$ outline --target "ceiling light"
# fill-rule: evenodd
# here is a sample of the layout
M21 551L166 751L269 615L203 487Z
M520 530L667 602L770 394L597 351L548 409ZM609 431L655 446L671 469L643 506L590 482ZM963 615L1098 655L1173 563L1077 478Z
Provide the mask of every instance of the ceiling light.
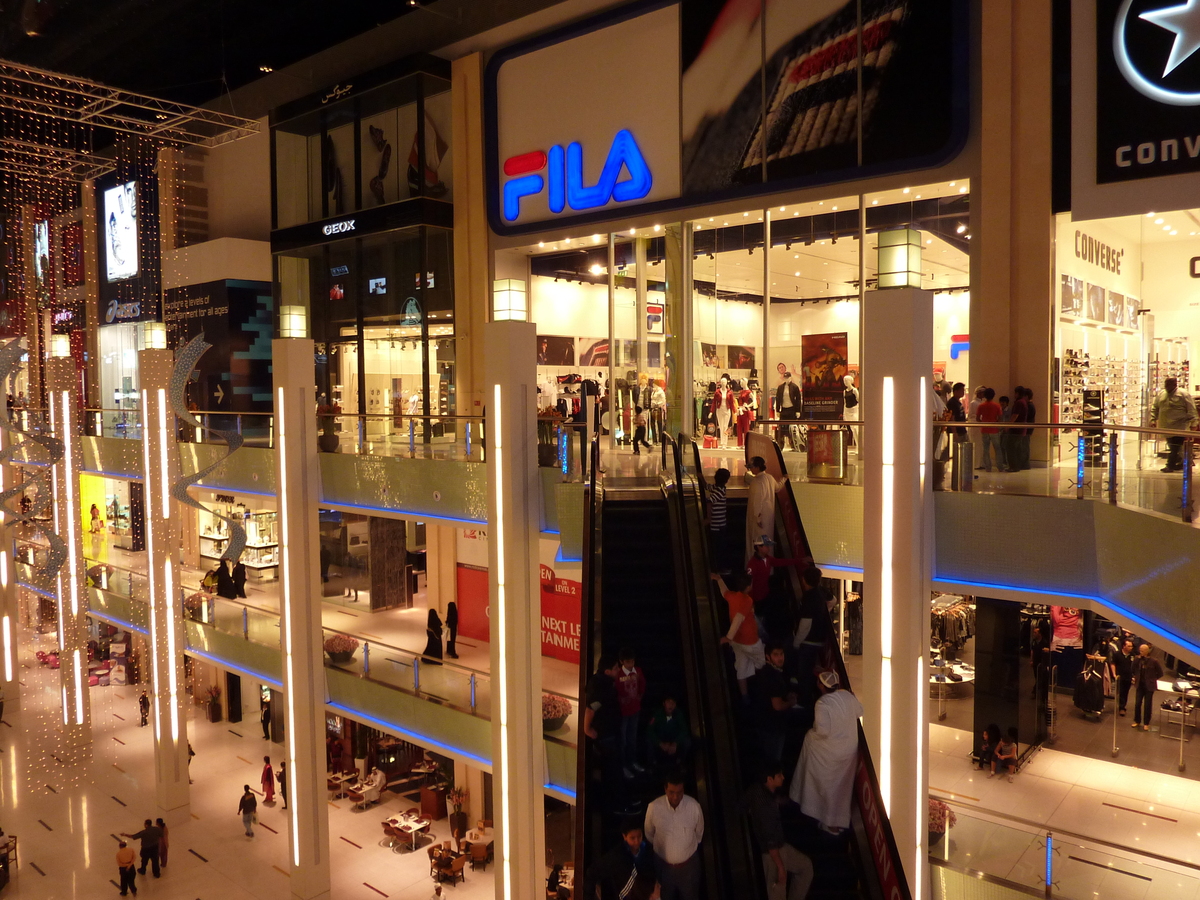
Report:
M781 213L782 211L786 211L786 207L782 206L780 208Z
M1154 224L1159 225L1163 224L1164 220L1163 218L1159 217L1154 220Z
M801 272L800 271L796 271L794 274L795 277L799 277L801 274Z
M1167 225L1164 225L1163 228L1164 231L1169 231L1171 230L1171 226Z
M743 215L744 217L748 217L749 216L749 212L744 212Z
M545 244L544 242L539 242L538 245L539 248L544 248Z
M917 194L916 197L916 199L921 199L922 194Z
M878 205L878 202L880 202L876 199L872 201L872 205Z
M948 186L950 187L954 187L956 186L956 182L952 182L949 182Z
M1148 212L1145 216L1149 218L1155 216L1155 213L1153 212Z
M1177 230L1171 230L1169 234L1171 235L1169 236L1175 236L1179 233L1178 232Z
M636 228L630 228L629 230L629 234L631 235L635 235L636 233Z
M274 71L273 67L264 64L259 66L259 71L265 73L270 73Z
M798 254L794 254L794 258L797 259L801 258L800 257L800 255Z
M910 193L910 188L905 187L902 191L902 193L906 195Z
M838 206L836 205L835 205L831 208L835 211L838 210Z
M699 230L701 229L701 225L697 224L694 225L694 230Z
M602 237L601 239L601 235L597 234L593 236L593 243L597 244L601 243Z
M956 229L957 234L964 234L967 230L967 226L964 224L959 224Z
M710 222L713 222L715 218L711 217L709 219Z
M966 194L968 189L964 186L959 189L959 193L962 194Z
M932 243L932 239L927 239L926 243L928 244L926 245L931 245Z
M656 223L653 227L653 231L658 233L661 229L661 225L657 224Z
M591 274L596 275L601 275L603 272L603 267L598 264L593 264L590 269Z
M571 243L571 238L567 237L568 238L564 238L564 243L569 244Z

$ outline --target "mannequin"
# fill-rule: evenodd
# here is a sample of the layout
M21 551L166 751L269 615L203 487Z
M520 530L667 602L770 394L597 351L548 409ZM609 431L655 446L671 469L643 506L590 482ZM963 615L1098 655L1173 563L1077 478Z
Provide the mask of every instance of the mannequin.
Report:
M860 392L854 385L854 376L848 374L843 377L844 391L842 419L851 421L860 420L861 416L860 403ZM854 427L847 428L851 437L849 443L852 447L856 445L856 436Z
M739 383L740 390L737 396L737 447L744 447L745 437L750 428L758 406L757 396L748 384L743 385Z
M712 401L712 409L717 420L719 440L719 446L723 449L727 447L728 432L736 405L736 400L727 374L722 374Z
M660 436L665 426L665 418L667 402L665 390L660 382L655 381L651 383L650 398L650 417L653 438L656 443L661 440Z

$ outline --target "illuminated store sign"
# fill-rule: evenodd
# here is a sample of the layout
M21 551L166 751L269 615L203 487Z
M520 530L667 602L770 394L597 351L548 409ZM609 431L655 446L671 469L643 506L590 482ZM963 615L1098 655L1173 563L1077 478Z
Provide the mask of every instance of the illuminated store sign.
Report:
M1200 171L1200 134L1196 107L1200 106L1200 0L1098 0L1096 7L1096 182L1111 183Z
M349 219L324 225L322 229L324 235L329 236L336 234L347 233L355 230L355 219Z
M561 214L566 207L578 211L601 208L612 202L625 202L643 199L649 194L653 185L653 177L635 138L629 130L623 129L615 135L599 179L595 185L585 185L584 173L583 148L579 142L572 142L565 149L560 145L553 145L548 152L539 150L510 157L503 164L504 175L508 178L502 188L504 218L510 222L516 221L520 214L521 198L540 194L548 186L548 205L551 212ZM620 178L624 169L628 177Z

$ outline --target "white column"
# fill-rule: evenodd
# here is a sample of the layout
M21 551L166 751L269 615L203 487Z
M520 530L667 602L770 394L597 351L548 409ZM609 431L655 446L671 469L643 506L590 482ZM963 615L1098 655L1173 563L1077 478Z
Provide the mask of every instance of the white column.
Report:
M157 808L168 823L190 821L189 799L188 743L184 656L185 641L178 562L179 533L177 504L171 499L171 486L178 473L178 447L176 441L176 418L170 407L170 383L174 367L174 353L166 349L142 349L138 354L143 454L147 567L150 595L150 671L155 753L155 787Z
M317 450L314 343L308 338L286 338L273 340L276 460L280 534L280 565L283 663L283 692L286 713L285 748L288 775L290 896L306 900L330 897L328 810L325 786L324 709L326 698L321 642L320 604L312 592L320 584L318 510L319 463Z
M493 807L496 813L496 896L504 900L540 896L544 886L544 778L540 699L541 692L540 587L538 566L539 490L536 467L536 325L527 322L501 321L486 325L489 511L490 652L493 699Z
M0 682L3 686L5 702L4 715L9 715L19 707L20 695L18 639L19 633L17 626L19 621L18 598L13 552L13 530L8 517L0 514ZM0 492L5 491L15 483L12 465L0 465ZM0 449L7 448L10 440L7 432L0 431Z
M880 788L914 900L928 897L927 856L928 731L925 699L928 694L928 633L932 540L932 497L929 477L933 311L932 293L906 288L868 292L864 304L864 393L871 399L865 433L864 508L864 679L859 688L865 709L864 725L878 772Z
M87 612L88 604L82 542L82 519L80 505L80 456L78 398L79 375L73 357L52 357L45 363L52 431L63 443L63 457L54 465L53 481L54 529L66 545L66 559L57 575L59 650L64 751L73 755L84 750L91 742L90 703L87 681Z

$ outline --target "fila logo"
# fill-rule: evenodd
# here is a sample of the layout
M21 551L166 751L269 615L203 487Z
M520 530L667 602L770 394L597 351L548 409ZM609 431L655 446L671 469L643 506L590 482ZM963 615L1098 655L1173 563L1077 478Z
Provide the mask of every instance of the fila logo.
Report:
M350 232L355 230L355 219L348 219L323 226L323 233L327 236L335 234Z
M615 135L598 182L594 185L583 184L583 149L580 143L572 142L565 149L560 145L553 145L548 152L538 150L510 157L503 164L504 175L510 178L503 185L503 216L506 221L513 222L519 217L521 198L540 194L548 186L548 205L552 213L561 213L568 205L572 210L579 211L603 207L611 201L624 202L638 200L647 196L653 185L652 175L638 144L629 130L623 129ZM623 169L628 173L628 177L618 181ZM546 170L546 178L538 173Z

